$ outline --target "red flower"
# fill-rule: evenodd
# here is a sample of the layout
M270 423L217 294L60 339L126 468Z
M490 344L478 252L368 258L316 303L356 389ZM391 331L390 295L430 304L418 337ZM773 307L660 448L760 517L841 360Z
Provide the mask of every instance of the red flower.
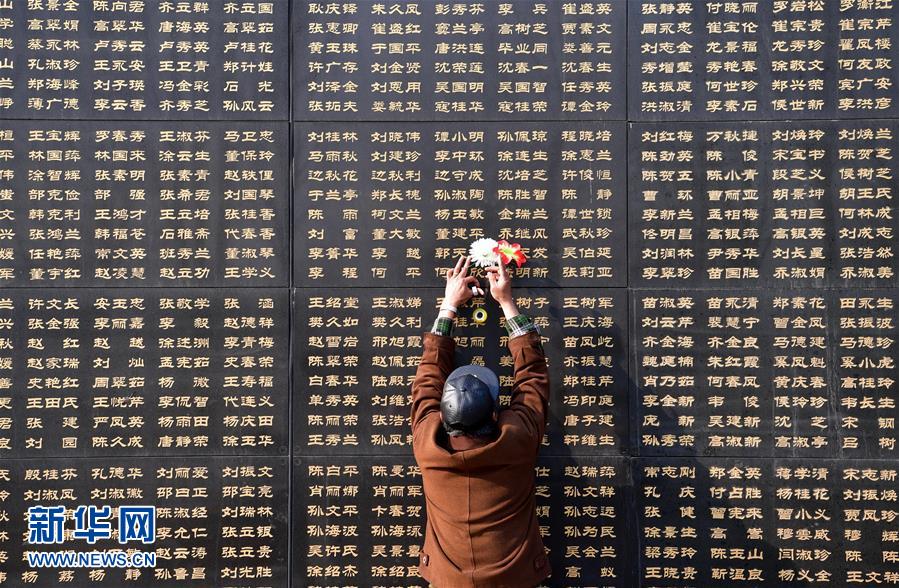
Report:
M499 257L502 264L507 264L514 261L517 267L520 267L527 259L523 252L522 253L520 244L516 243L511 244L504 240L499 240L496 247L493 250Z

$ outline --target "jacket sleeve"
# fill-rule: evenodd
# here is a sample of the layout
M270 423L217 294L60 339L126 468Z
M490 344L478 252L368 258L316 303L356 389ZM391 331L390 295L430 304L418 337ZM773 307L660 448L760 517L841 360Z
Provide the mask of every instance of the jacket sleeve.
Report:
M548 410L550 388L547 363L539 332L531 331L521 336L510 339L508 344L514 363L514 376L511 394L510 409L520 414L535 442L535 451L538 451L544 434Z
M423 345L423 352L420 360L412 387L411 418L412 431L431 412L440 410L440 401L446 379L453 368L454 364L455 340L449 336L438 335L428 331L424 334Z

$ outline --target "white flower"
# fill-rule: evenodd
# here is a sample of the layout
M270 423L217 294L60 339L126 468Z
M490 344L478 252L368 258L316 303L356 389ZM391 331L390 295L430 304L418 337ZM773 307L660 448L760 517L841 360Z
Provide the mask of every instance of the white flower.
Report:
M472 263L477 267L486 267L498 264L499 260L499 256L493 251L498 245L496 240L489 238L480 238L473 242L470 247L470 254Z

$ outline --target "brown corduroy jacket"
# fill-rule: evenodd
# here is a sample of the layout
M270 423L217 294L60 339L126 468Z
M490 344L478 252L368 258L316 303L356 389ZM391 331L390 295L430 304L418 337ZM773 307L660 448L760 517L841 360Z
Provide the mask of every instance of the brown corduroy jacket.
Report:
M549 397L548 371L539 333L530 332L509 340L509 347L514 363L514 374L510 406L498 413L498 437L487 445L453 452L442 425L440 403L444 382L454 367L454 338L430 333L424 334L423 353L412 388L412 407L413 451L421 472L425 497L427 521L419 565L419 574L437 588L528 588L538 585L551 571L537 523L535 508L535 470L538 451L544 433Z

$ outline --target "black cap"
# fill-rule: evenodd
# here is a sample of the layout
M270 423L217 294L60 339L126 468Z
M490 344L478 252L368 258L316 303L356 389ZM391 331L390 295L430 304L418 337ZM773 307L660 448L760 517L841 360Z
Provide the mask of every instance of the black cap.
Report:
M475 365L467 365L454 370L447 378L441 400L441 413L444 426L448 434L452 436L463 434L482 434L489 431L493 424L493 411L498 407L499 385L498 376L491 370L483 366Z

